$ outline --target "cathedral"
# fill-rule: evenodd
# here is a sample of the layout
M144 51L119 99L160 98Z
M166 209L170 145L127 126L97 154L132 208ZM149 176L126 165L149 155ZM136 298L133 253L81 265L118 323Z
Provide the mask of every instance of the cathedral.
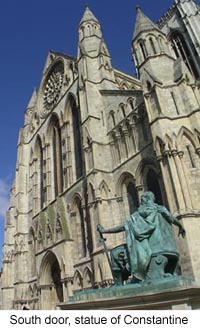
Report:
M3 269L1 279L2 309L85 309L95 307L91 296L97 294L96 308L163 309L200 309L200 232L200 24L200 8L194 0L175 0L173 6L154 24L138 6L133 37L130 41L137 77L126 74L112 67L110 53L102 35L101 24L87 6L78 27L79 40L77 58L59 52L49 51L39 86L33 93L25 112L24 124L19 133L15 179L11 191L10 206L5 223L5 238L3 250ZM139 207L142 193L146 191L154 192L156 204L164 205L184 227L186 232L185 238L178 236L175 227L174 231L179 257L178 273L183 283L175 289L157 288L152 294L138 291L130 297L121 298L108 296L109 289L114 284L109 261L109 250L124 242L124 233L111 234L103 245L99 239L98 224L108 228L120 225Z

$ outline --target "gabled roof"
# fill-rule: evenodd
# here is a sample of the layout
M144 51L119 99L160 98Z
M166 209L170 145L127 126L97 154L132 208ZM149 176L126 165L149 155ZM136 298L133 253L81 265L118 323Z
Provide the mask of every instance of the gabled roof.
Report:
M148 31L154 29L155 31L155 29L160 31L158 27L146 16L144 14L139 6L136 7L137 13L135 27L133 37L133 41L141 32Z

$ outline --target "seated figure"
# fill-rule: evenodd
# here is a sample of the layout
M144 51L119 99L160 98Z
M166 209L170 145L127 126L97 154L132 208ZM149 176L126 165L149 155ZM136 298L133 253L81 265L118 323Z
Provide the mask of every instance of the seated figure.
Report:
M97 225L97 229L101 235L104 234L117 233L125 231L126 237L126 244L120 245L112 250L110 258L112 271L115 283L118 284L122 284L131 274L132 278L132 282L140 282L148 279L151 280L169 276L175 275L179 257L177 250L173 231L172 224L178 226L179 230L179 235L185 236L185 230L179 221L163 206L156 204L154 194L149 191L144 193L141 198L141 203L137 211L133 213L125 223L116 227L109 229L104 229L101 225Z

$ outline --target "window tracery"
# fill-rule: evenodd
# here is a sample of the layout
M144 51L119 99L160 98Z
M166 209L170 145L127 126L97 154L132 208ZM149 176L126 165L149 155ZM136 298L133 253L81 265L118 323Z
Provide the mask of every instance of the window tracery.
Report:
M176 57L178 58L181 57L184 62L187 66L190 71L194 76L196 79L198 76L198 74L197 69L192 57L192 54L189 48L186 40L183 35L183 34L178 31L176 31L172 34L171 38L172 48ZM194 48L194 52L196 52L195 50Z

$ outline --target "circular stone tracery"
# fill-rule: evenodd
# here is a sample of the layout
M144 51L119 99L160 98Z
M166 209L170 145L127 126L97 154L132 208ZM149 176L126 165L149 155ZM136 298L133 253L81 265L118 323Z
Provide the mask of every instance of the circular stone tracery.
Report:
M59 99L60 93L62 87L64 74L64 68L62 63L58 63L53 69L48 76L44 86L43 99L43 104L44 114L48 113L55 106Z

